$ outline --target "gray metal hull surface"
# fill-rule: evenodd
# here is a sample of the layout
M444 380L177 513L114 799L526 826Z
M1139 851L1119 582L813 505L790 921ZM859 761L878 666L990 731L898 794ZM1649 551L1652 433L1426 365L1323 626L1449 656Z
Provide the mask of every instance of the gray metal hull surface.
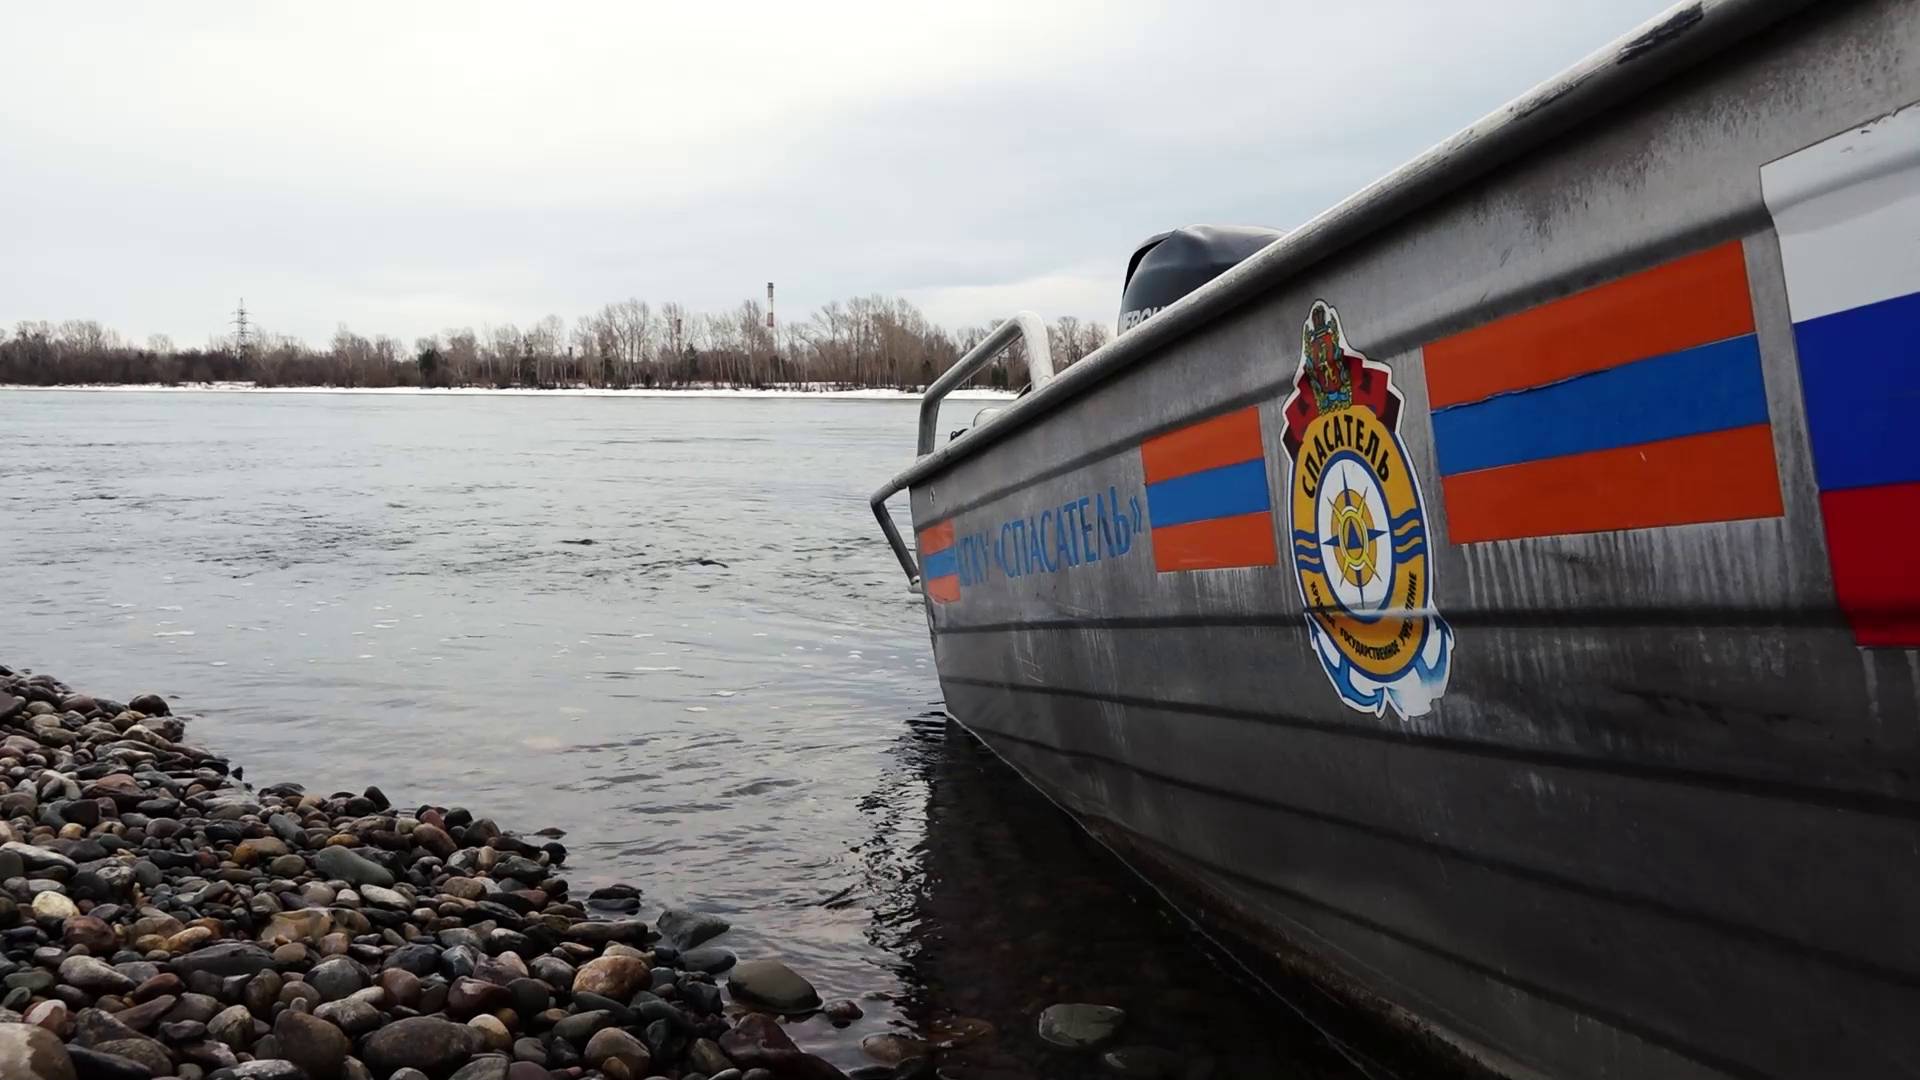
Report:
M1415 211L1292 260L1241 268L1155 318L1174 318L1146 355L1055 387L965 437L912 482L912 513L927 574L930 628L948 709L1032 781L1127 855L1349 999L1415 1019L1499 1070L1557 1077L1920 1077L1920 655L1902 638L1903 565L1920 557L1896 513L1874 550L1844 518L1847 496L1822 419L1824 380L1857 377L1816 364L1808 291L1836 276L1809 274L1790 187L1797 165L1920 101L1920 5L1895 1L1812 5L1742 34ZM1609 445L1616 428L1654 423L1665 396L1605 422L1578 407L1517 451L1499 409L1535 424L1600 368L1548 372L1524 387L1528 358L1499 355L1501 322L1551 305L1696 304L1675 266L1720 251L1744 279L1763 429L1748 423L1688 434L1689 444ZM1392 440L1350 422L1349 488L1333 496L1311 488L1315 441L1289 442L1310 399L1311 340L1339 341L1356 408L1368 379ZM1357 605L1395 542L1384 622L1342 622L1318 602L1338 570ZM1756 439L1773 459L1753 483L1750 452L1724 481L1664 489L1647 462L1692 470ZM1411 629L1344 662L1343 642L1402 619ZM1812 184L1873 186L1906 167L1898 146L1872 175ZM1314 339L1312 312L1337 310L1342 338ZM1743 418L1716 396L1679 412ZM1920 351L1903 390L1920 401ZM1217 470L1206 483L1178 484L1197 465Z

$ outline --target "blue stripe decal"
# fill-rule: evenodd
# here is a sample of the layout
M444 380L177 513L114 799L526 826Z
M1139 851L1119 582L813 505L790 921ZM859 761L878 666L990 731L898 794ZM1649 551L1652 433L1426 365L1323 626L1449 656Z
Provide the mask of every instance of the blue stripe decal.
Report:
M1768 422L1769 417L1756 337L1745 335L1574 377L1544 386L1500 394L1478 402L1447 407L1432 413L1436 454L1441 474L1445 475L1645 443Z
M1150 527L1157 528L1269 510L1270 506L1264 460L1257 459L1205 470L1147 485L1148 506Z
M940 551L923 555L921 565L923 579L931 580L938 578L957 575L957 555L951 547Z
M1920 435L1914 418L1920 415L1920 294L1911 294L1798 323L1795 328L1803 394L1818 488L1834 490L1920 480Z

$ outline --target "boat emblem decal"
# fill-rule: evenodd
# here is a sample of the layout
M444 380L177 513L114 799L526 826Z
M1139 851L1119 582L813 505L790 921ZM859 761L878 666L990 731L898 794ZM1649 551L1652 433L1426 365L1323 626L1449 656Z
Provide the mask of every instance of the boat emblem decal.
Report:
M1342 700L1354 709L1383 716L1390 705L1402 718L1425 715L1447 687L1453 632L1433 606L1433 576L1421 490L1399 434L1402 397L1391 384L1391 370L1351 348L1335 307L1316 300L1303 327L1301 351L1293 389L1284 405L1285 445L1293 463L1288 497L1292 559L1314 649Z

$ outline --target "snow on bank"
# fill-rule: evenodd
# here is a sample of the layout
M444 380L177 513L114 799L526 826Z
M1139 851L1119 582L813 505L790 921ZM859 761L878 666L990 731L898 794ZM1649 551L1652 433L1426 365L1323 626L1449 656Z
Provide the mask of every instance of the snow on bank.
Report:
M0 385L0 390L23 391L142 392L336 394L447 396L511 395L532 396L774 398L890 400L918 400L922 391L884 388L829 389L803 384L789 384L766 388L738 388L710 385L669 388L610 389L578 387L548 389L460 387L456 388L385 387L379 388L299 387L261 387L248 382L215 382L191 384L60 385L48 386ZM1016 395L1007 391L969 388L952 392L949 400L1010 400Z

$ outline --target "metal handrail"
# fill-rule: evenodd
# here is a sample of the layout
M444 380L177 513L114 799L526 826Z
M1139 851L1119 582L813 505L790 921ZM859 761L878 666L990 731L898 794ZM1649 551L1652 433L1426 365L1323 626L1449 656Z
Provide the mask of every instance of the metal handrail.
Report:
M1038 390L1052 380L1054 374L1045 324L1036 314L1023 310L1001 324L925 389L920 406L917 458L933 453L937 442L939 405L946 397L1001 354L1017 339L1024 341L1032 388ZM919 568L885 505L888 499L908 486L902 476L875 491L869 503L912 588L920 586Z
M1039 316L1029 311L1020 311L994 329L991 333L929 385L925 391L920 406L917 457L932 453L937 443L939 404L954 390L969 380L1013 343L1017 336L1025 341L1027 353L1027 364L1033 388L1037 390L1051 380L1054 376L1045 325Z

